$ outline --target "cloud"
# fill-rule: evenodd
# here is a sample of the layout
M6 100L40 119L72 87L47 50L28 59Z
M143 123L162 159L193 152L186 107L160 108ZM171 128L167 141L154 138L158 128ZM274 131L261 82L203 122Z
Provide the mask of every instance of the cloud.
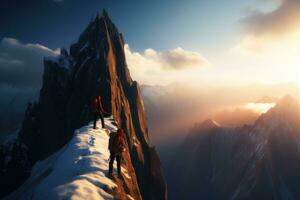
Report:
M198 52L195 52L187 51L179 47L178 48L165 52L161 53L157 53L153 56L153 52L150 57L151 58L153 58L161 62L162 65L161 65L163 69L170 70L180 70L188 68L197 67L203 66L203 65L207 64L207 63L206 59L201 56ZM156 51L152 50L150 50L154 52Z
M153 49L146 49L143 54L141 54L136 52L132 52L129 47L130 46L126 44L125 46L125 50L127 58L129 63L135 65L135 64L148 63L154 64L156 65L151 67L156 67L161 69L164 70L181 70L188 69L196 67L200 67L208 64L207 60L199 53L185 50L183 48L179 47L169 51L163 52L158 52Z
M261 115L257 112L254 112L254 111L250 109L240 108L235 108L234 110L230 110L226 109L218 112L214 115L213 119L223 126L228 127L241 127L241 126L253 124L258 118Z
M142 85L142 92L149 128L150 135L152 142L160 148L167 143L171 143L170 138L174 139L180 137L183 139L188 131L194 124L210 118L214 119L222 125L231 126L239 126L245 123L250 124L254 122L261 113L266 112L269 108L273 106L276 99L289 94L294 96L300 100L300 87L296 84L283 84L273 85L257 84L245 86L242 85L228 86L221 84L215 86L210 83L196 84L198 85L180 84L175 84L163 86L150 86Z
M55 56L59 54L59 50L52 50L39 44L24 44L13 38L3 38L0 43L0 114L0 134L9 132L17 129L19 126L23 116L27 103L34 100L38 97L38 93L41 86L43 67L43 57L48 56Z
M21 88L27 87L31 87L35 88L40 87L42 75L43 67L43 56L55 56L59 54L59 50L54 51L46 47L39 44L21 44L18 40L11 38L3 38L0 44L0 84L5 84Z
M282 36L289 33L294 30L299 28L300 24L299 20L300 16L300 0L282 0L282 2L278 8L270 12L265 13L261 11L255 10L249 15L242 19L241 18L241 22L245 25L248 32L253 34L257 36L267 35L276 36Z
M187 71L192 70L198 69L209 65L208 61L198 52L188 51L183 49L179 47L168 51L163 52L159 52L153 49L147 49L142 53L136 52L132 52L128 44L126 44L124 50L125 48L126 59L131 72L133 78L143 83L152 84L162 83L162 79L166 82L170 82L177 78L178 73L183 73Z
M234 49L237 50L247 50L248 52L262 55L266 53L274 54L274 52L281 53L292 48L299 48L298 42L299 44L300 23L298 19L300 18L300 0L282 0L278 7L273 10L268 12L264 12L257 10L253 10L245 17L240 20L241 23L244 27L245 32L243 36L239 42Z
M260 113L265 113L270 109L275 106L275 103L265 103L249 102L251 103L247 103L245 106L246 109L249 109L255 112Z

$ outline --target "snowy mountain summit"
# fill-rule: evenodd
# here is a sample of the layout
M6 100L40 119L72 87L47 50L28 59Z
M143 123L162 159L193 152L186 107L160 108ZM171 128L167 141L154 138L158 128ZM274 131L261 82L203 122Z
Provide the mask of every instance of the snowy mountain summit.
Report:
M116 123L112 118L105 118L106 129L92 129L92 123L75 131L74 135L70 142L51 156L46 159L35 164L33 168L32 174L28 180L16 191L6 198L7 200L18 199L27 200L31 199L36 200L47 200L74 199L78 200L83 199L95 200L108 199L114 199L117 197L124 199L141 199L139 192L130 190L126 192L122 190L123 185L127 185L132 187L132 184L136 183L136 177L132 177L128 172L126 168L122 166L122 177L118 178L114 177L111 179L107 177L109 157L108 144L109 138L109 134L117 130ZM98 126L102 127L99 122Z

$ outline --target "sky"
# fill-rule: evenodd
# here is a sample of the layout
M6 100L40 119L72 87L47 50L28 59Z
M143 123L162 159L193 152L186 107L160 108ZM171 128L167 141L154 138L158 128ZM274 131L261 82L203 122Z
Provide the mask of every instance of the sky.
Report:
M62 47L67 47L76 40L81 32L96 13L106 9L114 22L125 37L127 60L133 77L143 84L169 84L173 82L218 82L230 84L245 84L259 82L264 83L295 82L300 83L300 77L298 53L300 49L298 35L300 31L300 23L296 20L300 14L300 2L296 0L209 0L162 0L134 0L130 1L118 0L107 1L103 0L91 0L87 1L79 0L30 0L26 1L16 0L2 0L0 12L1 39L12 38L23 44L39 44L54 51Z
M64 46L68 46L70 42L76 39L82 30L96 12L100 11L104 8L108 11L112 19L124 34L127 42L137 51L142 51L147 48L153 48L160 51L175 48L179 46L184 46L193 50L199 50L213 46L219 45L220 41L224 42L222 38L232 35L232 22L238 20L243 10L252 5L256 0L251 0L246 3L242 0L229 0L225 2L221 0L204 1L188 0L184 1L176 0L133 0L129 1L119 0L106 1L102 0L91 0L87 1L79 0L29 0L25 1L17 0L2 0L1 13L1 37L11 37L16 38L26 43L40 43L48 47L53 48ZM215 42L211 41L213 37Z
M112 20L123 34L125 39L125 52L127 61L132 77L141 84L148 85L172 85L180 84L196 88L200 86L219 88L213 91L219 91L221 87L235 87L252 85L251 90L262 85L281 85L293 85L292 89L300 84L300 62L299 58L300 46L300 0L184 0L47 0L2 0L0 10L0 113L7 113L6 117L0 116L0 130L10 122L13 128L22 117L27 103L37 98L41 84L43 68L42 62L45 56L58 56L62 47L68 48L71 43L75 42L80 34L97 13L106 8ZM10 105L14 105L10 112L6 112ZM18 119L13 115L18 112ZM280 90L280 96L284 93ZM210 95L204 98L209 99Z

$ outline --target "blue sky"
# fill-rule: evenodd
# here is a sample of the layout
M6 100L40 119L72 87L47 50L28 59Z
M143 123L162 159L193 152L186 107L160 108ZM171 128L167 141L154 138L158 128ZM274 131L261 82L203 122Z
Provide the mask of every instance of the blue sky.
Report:
M9 37L16 38L25 43L39 43L52 48L58 48L62 46L67 46L76 39L95 13L105 8L122 33L124 33L126 41L136 51L142 51L147 48L153 48L160 51L175 48L179 46L190 50L210 52L221 46L228 45L236 38L236 34L238 34L240 25L238 21L247 8L256 7L263 7L269 4L268 1L248 0L249 1L239 0L184 0L133 0L129 1L119 0L65 0L61 1L47 0L4 0L0 9L0 25L3 27L0 33L0 37Z

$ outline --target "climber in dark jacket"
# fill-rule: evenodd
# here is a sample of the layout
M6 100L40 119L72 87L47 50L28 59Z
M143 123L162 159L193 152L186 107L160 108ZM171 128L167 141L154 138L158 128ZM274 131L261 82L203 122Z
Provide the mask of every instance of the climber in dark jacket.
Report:
M97 127L96 128L96 123L99 117L100 117L102 125L102 129L103 128L105 127L103 113L105 112L102 105L101 98L100 96L96 96L93 100L91 105L93 113L94 113L94 124L93 128L96 129Z
M114 160L116 159L117 163L117 170L119 177L121 174L121 164L122 154L125 150L124 132L123 129L119 128L117 132L113 132L110 134L109 143L108 150L109 148L110 153L109 172L109 176L111 176L112 175L113 167Z

